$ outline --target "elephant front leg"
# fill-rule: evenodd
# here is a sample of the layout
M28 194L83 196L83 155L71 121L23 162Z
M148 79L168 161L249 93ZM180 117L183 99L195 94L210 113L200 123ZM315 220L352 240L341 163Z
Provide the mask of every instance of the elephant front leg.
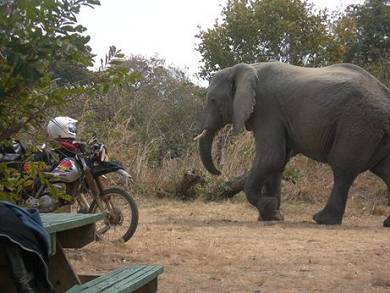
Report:
M261 162L257 162L252 169L245 185L244 189L247 199L252 205L258 209L259 213L258 221L284 220L280 212L280 193L281 171L275 171L275 167L280 165L278 164L265 164ZM262 192L263 186L265 187L263 194Z
M326 205L323 209L313 216L313 218L318 224L333 225L337 224L341 224L345 210L348 194L349 189L353 182L356 177L351 175L342 174L338 174L334 173L334 183L332 191Z
M250 203L258 209L259 213L259 220L267 221L272 220L281 220L281 216L279 211L280 203L280 187L282 172L287 161L288 161L284 126L275 120L264 120L260 119L256 123L256 127L254 131L256 146L256 158L246 182L244 190L247 198ZM264 193L261 191L266 184Z
M280 211L281 199L281 190L282 172L279 172L272 175L268 178L267 179L264 185L260 199L262 198L275 197L277 201L275 214L272 216L273 220L280 220L280 221L284 220L284 218Z

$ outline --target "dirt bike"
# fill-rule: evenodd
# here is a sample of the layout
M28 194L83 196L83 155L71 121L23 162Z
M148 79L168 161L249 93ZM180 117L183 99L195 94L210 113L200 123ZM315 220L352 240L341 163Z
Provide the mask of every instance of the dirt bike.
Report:
M95 134L92 139L87 143L70 141L71 140L58 140L60 147L56 151L61 157L58 163L49 162L52 164L51 170L40 172L49 181L51 185L60 189L64 184L66 189L65 193L70 197L70 203L78 203L77 212L82 213L103 213L105 216L103 220L96 223L96 237L101 240L105 240L126 242L132 237L136 230L138 223L138 210L136 202L128 192L120 188L106 188L103 183L103 179L108 173L118 172L127 180L132 178L119 163L108 161L106 147L96 139ZM43 184L37 178L32 189L34 191L29 190L29 195L24 197L26 206L35 207L44 212L55 210L61 206L69 204L69 202L56 199L50 195L50 191L47 184ZM21 163L21 170L28 168L28 163ZM12 161L11 164L16 165Z

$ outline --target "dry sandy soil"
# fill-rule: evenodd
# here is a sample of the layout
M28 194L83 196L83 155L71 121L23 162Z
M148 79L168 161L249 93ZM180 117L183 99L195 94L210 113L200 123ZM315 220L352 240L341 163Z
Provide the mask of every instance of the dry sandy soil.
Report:
M320 206L305 204L284 203L282 210L285 216L285 222L261 223L256 221L256 211L240 198L234 202L206 203L199 201L185 203L176 201L149 199L139 203L140 211L140 224L134 237L124 244L94 243L80 250L68 252L71 260L81 272L108 271L123 265L137 263L154 263L163 265L165 270L159 279L159 292L390 292L390 229L381 228L385 216L370 216L367 211L349 206L342 226L332 227L320 226L312 223L311 216Z

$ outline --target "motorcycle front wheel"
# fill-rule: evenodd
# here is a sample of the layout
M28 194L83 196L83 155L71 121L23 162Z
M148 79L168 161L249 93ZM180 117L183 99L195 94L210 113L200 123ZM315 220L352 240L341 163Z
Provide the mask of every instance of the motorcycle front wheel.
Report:
M136 203L129 193L124 190L117 188L110 188L104 190L101 195L104 207L102 212L94 199L89 209L89 213L103 213L105 216L103 220L96 222L96 235L98 240L126 242L133 236L137 228L139 215Z

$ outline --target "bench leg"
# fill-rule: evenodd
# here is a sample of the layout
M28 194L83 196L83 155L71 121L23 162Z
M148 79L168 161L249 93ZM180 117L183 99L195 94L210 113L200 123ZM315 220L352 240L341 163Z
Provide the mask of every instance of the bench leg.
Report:
M68 289L77 284L81 284L80 280L75 272L66 256L62 246L58 240L56 246L56 254L50 257L49 262L49 277L55 289L55 292L64 292Z
M152 280L148 283L133 292L140 293L152 293L157 292L158 287L157 284L157 276L156 278Z

